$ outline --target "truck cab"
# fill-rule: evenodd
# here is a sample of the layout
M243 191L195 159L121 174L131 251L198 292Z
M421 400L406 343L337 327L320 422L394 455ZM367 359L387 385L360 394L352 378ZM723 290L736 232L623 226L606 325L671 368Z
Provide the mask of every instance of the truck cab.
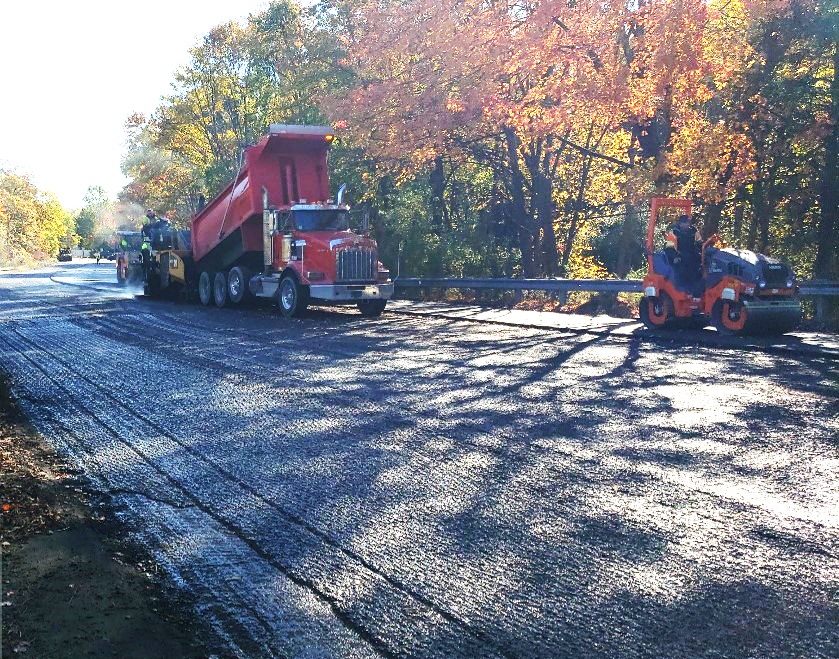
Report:
M348 205L324 203L319 204L299 203L284 209L266 209L264 221L270 250L265 251L266 274L251 279L251 287L255 295L278 296L278 303L283 314L294 315L296 305L315 300L332 304L356 304L364 315L379 315L394 292L389 272L378 259L376 242L368 236L354 233L350 227L350 209Z

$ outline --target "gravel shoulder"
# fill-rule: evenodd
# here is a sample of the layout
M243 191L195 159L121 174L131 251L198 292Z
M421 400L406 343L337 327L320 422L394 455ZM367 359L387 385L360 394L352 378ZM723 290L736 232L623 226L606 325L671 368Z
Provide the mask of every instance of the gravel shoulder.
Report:
M187 620L185 603L176 601L158 582L154 565L129 547L121 546L111 512L80 474L63 461L27 423L9 396L5 381L0 379L0 486L2 561L2 656L61 657L206 657L193 624Z

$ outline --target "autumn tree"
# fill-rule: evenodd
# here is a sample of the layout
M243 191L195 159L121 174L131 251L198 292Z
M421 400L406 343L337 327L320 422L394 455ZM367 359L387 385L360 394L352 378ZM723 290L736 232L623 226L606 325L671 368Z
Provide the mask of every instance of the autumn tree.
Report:
M323 40L321 32L313 28L312 12L293 2L284 0L271 3L264 11L250 16L245 24L231 22L215 27L190 52L190 62L175 73L173 94L167 96L149 119L137 114L129 119L127 151L122 168L131 181L121 198L157 208L177 218L186 219L195 209L196 196L212 197L234 174L243 148L259 139L271 123L291 123L310 124L324 121L315 98L337 83L336 43Z
M75 241L73 217L60 204L55 197L40 190L25 176L6 170L0 170L0 262L8 263L29 259L39 259L55 256L61 246L70 247Z
M661 0L634 6L623 2L576 2L496 3L418 0L388 4L370 3L358 7L347 60L355 67L359 83L345 99L333 97L333 118L345 122L352 139L397 169L410 172L439 169L443 156L476 161L492 170L507 213L516 227L523 275L556 275L561 264L556 229L559 214L558 199L567 198L572 179L588 183L593 165L610 168L613 177L623 179L620 192L627 202L616 270L622 274L629 268L631 251L638 238L636 202L648 194L676 186L674 175L682 165L671 141L674 133L704 120L700 107L714 95L707 79L721 75L702 48L709 13L703 0ZM569 159L580 164L577 172L562 171L561 164ZM578 235L579 209L565 237ZM576 206L581 206L585 196L577 185Z
M691 197L705 230L791 259L802 273L830 273L836 262L836 7L828 0L694 0L483 2L476 0L324 0L305 7L289 0L276 2L243 23L215 27L191 52L191 62L176 73L173 92L149 118L132 117L124 169L131 179L121 197L187 220L200 193L211 197L234 173L242 146L259 138L270 123L333 123L339 136L330 153L331 178L350 185L352 201L371 214L383 257L393 268L400 254L404 274L622 276L642 265L641 241L646 199L655 193Z

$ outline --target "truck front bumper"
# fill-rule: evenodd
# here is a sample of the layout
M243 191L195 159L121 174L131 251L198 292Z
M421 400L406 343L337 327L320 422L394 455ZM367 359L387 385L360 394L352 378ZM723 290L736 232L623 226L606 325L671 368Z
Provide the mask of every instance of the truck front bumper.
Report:
M394 283L385 283L383 284L342 284L320 285L310 284L309 289L310 298L336 302L353 302L363 300L375 300L379 299L386 300L392 297L394 290Z

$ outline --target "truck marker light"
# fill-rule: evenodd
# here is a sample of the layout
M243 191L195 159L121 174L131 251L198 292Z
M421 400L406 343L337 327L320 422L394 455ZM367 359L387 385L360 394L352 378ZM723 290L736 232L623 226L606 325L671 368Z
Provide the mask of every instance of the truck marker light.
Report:
M335 136L332 134L328 134L324 136L324 138L327 143L331 143L334 139Z

